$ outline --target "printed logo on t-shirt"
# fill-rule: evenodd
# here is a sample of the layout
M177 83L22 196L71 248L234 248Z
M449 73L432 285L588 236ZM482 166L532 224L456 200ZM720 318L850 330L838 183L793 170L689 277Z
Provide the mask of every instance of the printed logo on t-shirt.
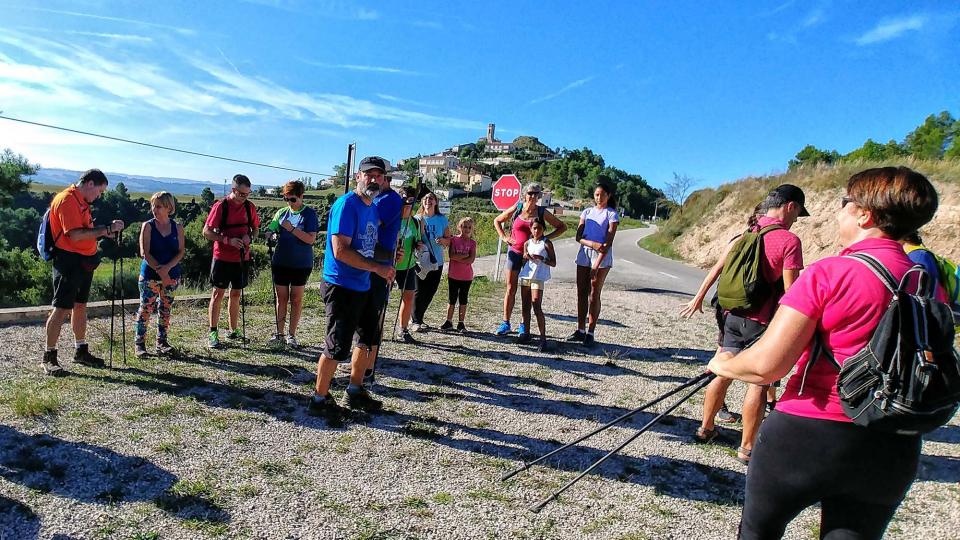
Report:
M294 228L302 228L301 226L303 221L303 217L301 213L297 213L287 212L287 221L289 221Z
M373 257L378 234L377 225L373 222L367 222L365 232L359 236L360 243L358 251L365 257Z

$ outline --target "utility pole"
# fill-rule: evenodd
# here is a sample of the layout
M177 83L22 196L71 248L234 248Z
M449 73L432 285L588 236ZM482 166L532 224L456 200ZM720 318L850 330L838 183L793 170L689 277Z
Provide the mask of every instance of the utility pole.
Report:
M345 171L344 186L344 194L349 193L350 178L356 154L356 143L351 143L348 147L348 151Z

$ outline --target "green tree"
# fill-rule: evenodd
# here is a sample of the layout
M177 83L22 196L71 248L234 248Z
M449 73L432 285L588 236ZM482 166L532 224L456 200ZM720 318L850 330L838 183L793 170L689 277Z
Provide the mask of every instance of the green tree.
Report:
M5 205L9 205L13 196L28 189L31 182L23 179L23 176L35 175L39 167L30 164L24 156L15 153L7 147L0 156L0 204Z
M258 185L255 191L257 196L260 197L266 197L267 194L267 190L266 186L260 185Z
M214 203L216 199L215 195L210 187L205 187L201 193L201 205L205 208L210 208Z
M861 147L843 156L843 160L853 160L882 161L905 156L909 153L897 141L891 140L886 144L881 144L868 138Z
M796 154L795 158L790 160L788 164L789 168L793 169L802 165L811 165L819 163L831 164L839 161L840 155L836 150L826 151L819 149L812 145L807 145L801 151Z
M944 111L936 115L931 115L927 117L923 124L919 126L906 137L904 144L909 154L917 158L926 159L939 159L943 157L946 149L950 146L955 134L955 120L948 111Z

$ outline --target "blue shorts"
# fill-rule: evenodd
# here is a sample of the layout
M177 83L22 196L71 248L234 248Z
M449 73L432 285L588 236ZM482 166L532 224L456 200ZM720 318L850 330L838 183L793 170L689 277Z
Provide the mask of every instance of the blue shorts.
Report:
M519 272L523 266L524 262L523 255L512 250L508 248L507 253L506 270L511 271Z

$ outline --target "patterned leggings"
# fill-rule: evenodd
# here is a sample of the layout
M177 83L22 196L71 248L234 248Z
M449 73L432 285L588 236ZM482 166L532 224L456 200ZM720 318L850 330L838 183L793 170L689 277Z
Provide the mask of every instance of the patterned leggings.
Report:
M171 311L174 300L174 293L177 288L177 284L167 286L163 286L160 280L141 280L138 283L140 294L140 306L137 313L136 326L136 343L144 343L150 316L155 311L159 309L158 326L158 341L166 341L170 321Z

